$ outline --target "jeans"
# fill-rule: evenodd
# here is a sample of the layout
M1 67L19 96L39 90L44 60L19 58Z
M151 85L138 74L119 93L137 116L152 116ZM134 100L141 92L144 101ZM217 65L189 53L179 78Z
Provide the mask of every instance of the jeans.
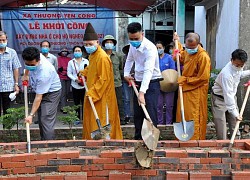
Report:
M130 117L131 115L130 99L131 97L132 91L132 87L129 87L128 83L124 81L122 84L122 89L123 97L122 95L123 100L124 110L125 117Z

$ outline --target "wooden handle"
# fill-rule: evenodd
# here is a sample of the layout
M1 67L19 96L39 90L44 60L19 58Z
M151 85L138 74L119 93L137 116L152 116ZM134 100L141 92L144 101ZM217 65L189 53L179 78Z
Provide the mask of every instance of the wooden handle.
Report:
M146 119L147 119L152 123L153 123L150 117L144 104L140 103L142 104L140 104L143 110L146 117ZM138 97L139 93L134 82L134 81L131 80L130 83L131 81L132 86L137 97Z
M182 120L185 120L184 113L184 109L183 96L183 92L182 87L179 83L179 95L180 99L181 111ZM178 73L178 77L181 77L180 62L179 58L179 54L176 54L177 66ZM178 40L175 40L175 47L178 51Z
M27 145L28 153L32 152L31 151L30 138L30 131L29 124L30 123L26 122L26 131ZM23 86L24 90L24 94L25 108L25 117L28 117L28 100L27 89L27 85L25 85Z
M249 96L250 90L250 86L248 86L247 91L245 95L243 103L240 111L240 115L238 115L242 117L244 112L245 107ZM239 128L240 121L238 120L236 123L233 134L230 141L229 149L232 147L236 134Z

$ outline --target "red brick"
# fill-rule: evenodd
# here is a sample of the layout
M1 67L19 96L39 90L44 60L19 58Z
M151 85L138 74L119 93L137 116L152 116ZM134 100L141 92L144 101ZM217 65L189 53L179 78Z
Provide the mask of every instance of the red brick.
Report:
M81 166L79 165L61 165L58 167L58 171L63 172L80 172L81 170Z
M222 158L222 164L232 164L230 163L238 164L242 163L242 160L241 159L229 158Z
M234 158L250 158L250 151L249 150L245 150L243 151L235 151L230 153L232 153L231 157Z
M47 165L47 160L35 160L33 161L26 161L25 164L27 166L40 166Z
M180 163L198 163L199 165L200 161L200 158L180 158Z
M211 176L221 175L221 170L211 170L207 169L209 170L201 170L201 172L210 172L211 174Z
M25 162L3 162L2 164L2 168L18 168L25 167Z
M35 156L35 154L33 153L28 153L24 154L17 154L13 156L12 155L11 161L14 162L29 161L30 161L34 160Z
M57 154L57 158L60 159L64 159L75 158L79 158L80 154L80 152L78 151L59 151Z
M87 180L87 173L83 172L83 173L75 175L65 175L64 180Z
M245 145L246 150L250 150L250 142L245 142L244 147Z
M200 163L203 164L208 164L221 163L222 161L222 159L220 158L200 158Z
M94 171L103 170L103 165L101 164L93 164L91 165L86 165L82 166L82 170L85 171Z
M209 153L209 157L214 158L225 158L230 157L230 153L226 150L210 150Z
M171 140L167 141L159 141L158 143L160 147L176 148L179 148L180 146L180 145L179 141L174 140L176 141L174 141Z
M166 180L188 180L188 173L186 172L177 172L167 171L166 174Z
M93 176L107 176L108 177L110 171L108 170L103 170L101 171L93 171Z
M208 152L207 152L203 150L188 149L185 151L187 151L188 157L192 158L190 157L201 158L207 158L208 156Z
M124 170L121 172L130 173L132 175L130 176L135 176L136 175L136 171L138 170Z
M250 158L244 158L240 160L242 161L241 162L245 164L249 164L250 162Z
M157 175L157 170L152 170L154 169L150 170L144 169L146 170L136 170L136 175L142 176L146 176L144 175L149 176L153 176Z
M139 166L131 163L132 164L125 164L125 169L139 169Z
M99 164L110 164L114 163L114 158L95 158L97 159L93 159L93 163L96 164L94 163Z
M214 140L200 140L198 141L199 147L217 147L217 142Z
M166 157L171 157L182 158L186 158L188 156L186 150L168 150L164 151L166 152Z
M119 172L110 172L109 175L109 180L120 180L118 179L123 180L131 180L131 173Z
M43 152L39 154L36 154L35 159L37 160L41 160L56 159L57 157L57 153L55 152Z
M0 177L0 180L17 180L17 177Z
M104 144L104 140L87 140L86 142L86 146L92 146L90 147L95 146L103 146Z
M180 147L198 147L198 143L197 140L188 140L190 141L182 142L180 140Z
M211 173L209 172L191 172L193 171L189 172L189 180L211 180Z
M1 155L0 158L0 162L10 162L13 155L11 154L7 154L5 155Z
M207 169L207 164L189 164L189 169L192 170L200 170Z
M241 171L232 171L232 176L243 176L250 177L250 172L247 172L243 171L245 172Z
M64 180L64 175L44 175L42 179L45 180Z
M31 177L27 176L29 177L25 176L23 177L19 177L16 179L21 180L39 180L42 178L38 175L36 175Z
M117 151L116 149L116 151L108 150L107 151L103 151L100 153L100 157L103 158L118 158L122 157L122 152L121 151Z
M35 168L33 167L28 167L24 168L14 168L13 170L13 174L34 174L35 172Z
M125 165L123 164L104 164L104 168L103 166L104 169L115 170L121 170L125 169Z
M246 139L242 139L238 140L235 140L234 143L234 147L241 148L241 149L244 148L245 150L245 147Z
M108 177L88 177L88 180L108 180Z

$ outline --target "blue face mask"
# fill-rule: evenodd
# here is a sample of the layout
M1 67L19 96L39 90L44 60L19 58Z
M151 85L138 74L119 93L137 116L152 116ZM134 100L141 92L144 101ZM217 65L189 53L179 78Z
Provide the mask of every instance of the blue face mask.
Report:
M94 45L92 46L84 46L86 50L87 53L90 54L94 53L97 49Z
M47 54L49 52L49 48L47 47L42 47L41 51L43 54Z
M133 47L137 48L141 45L141 41L129 41L129 42Z
M30 70L28 71L33 71L37 70L37 66L31 66L25 65L25 69Z
M169 54L172 54L173 52L173 50L171 48L169 51Z
M164 49L158 49L158 54L161 55L164 53Z
M186 48L187 53L191 55L197 53L198 51L198 47L194 48L196 49L190 49Z
M105 49L110 50L112 50L114 48L114 44L112 43L106 43L105 45Z
M0 48L5 48L7 45L7 43L0 43Z
M82 56L82 52L74 52L74 57L77 58L81 58Z

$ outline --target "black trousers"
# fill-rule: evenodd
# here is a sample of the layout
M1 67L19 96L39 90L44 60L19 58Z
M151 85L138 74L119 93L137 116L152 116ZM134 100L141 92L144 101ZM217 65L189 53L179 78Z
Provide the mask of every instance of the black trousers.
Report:
M157 82L150 82L149 87L144 96L145 97L146 107L147 110L150 117L153 122L154 126L157 127L158 122L157 111L158 97L160 93L160 85L159 81L155 81ZM142 109L139 105L137 96L134 96L134 116L135 134L134 139L137 140L138 140L142 139L141 132L143 121L145 117L145 115ZM137 88L139 92L140 87L140 83L135 83L139 86Z
M83 109L84 98L85 94L85 88L83 89L77 89L73 87L72 86L72 91L74 103L76 105L80 105L81 103L81 108L78 108L77 111L79 120L82 121L81 116L81 109Z
M7 109L10 108L10 104L11 100L10 101L9 94L12 92L0 92L0 116L1 114L1 110L3 110L3 115L7 113Z

